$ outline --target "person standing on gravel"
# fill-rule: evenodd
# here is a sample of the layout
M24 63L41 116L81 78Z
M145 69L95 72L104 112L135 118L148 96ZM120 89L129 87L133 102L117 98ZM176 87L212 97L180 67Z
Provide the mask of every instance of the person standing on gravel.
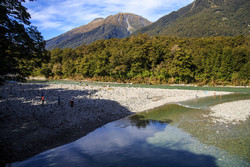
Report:
M44 103L44 96L42 96L41 100L42 98L42 106Z
M70 99L70 106L73 107L74 102L73 98L71 101Z
M58 98L58 106L60 106L61 100L59 95Z

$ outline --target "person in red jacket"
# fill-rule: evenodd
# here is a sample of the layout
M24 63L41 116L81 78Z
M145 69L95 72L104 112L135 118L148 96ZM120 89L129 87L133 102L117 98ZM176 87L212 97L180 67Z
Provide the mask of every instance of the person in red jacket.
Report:
M44 104L44 96L42 96L41 100L42 98L42 104Z

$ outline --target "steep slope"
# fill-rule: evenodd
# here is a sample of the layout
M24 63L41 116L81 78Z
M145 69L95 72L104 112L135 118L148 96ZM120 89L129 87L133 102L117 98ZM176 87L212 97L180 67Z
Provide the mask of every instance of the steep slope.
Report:
M64 41L78 35L78 34L82 34L92 30L96 28L102 24L104 20L103 18L98 18L94 20L86 25L81 26L71 30L65 33L58 36L47 41L46 42L46 49L51 49L56 47L60 45L62 44L59 44L64 42L62 41Z
M119 13L115 15L107 17L106 19L100 18L96 19L88 24L74 29L63 34L57 37L51 39L47 41L46 48L50 50L57 47L62 48L75 48L79 46L84 43L90 43L96 41L94 40L102 39L119 38L123 38L129 35L138 29L151 24L151 22L144 18L140 16L134 14L126 13Z
M250 19L249 21L250 15L250 0L194 0L194 2L188 5L161 18L157 21L149 26L137 30L134 34L142 33L146 33L149 35L164 35L186 37L196 37L219 36L233 36L241 34L248 36L250 35L250 26L249 28Z

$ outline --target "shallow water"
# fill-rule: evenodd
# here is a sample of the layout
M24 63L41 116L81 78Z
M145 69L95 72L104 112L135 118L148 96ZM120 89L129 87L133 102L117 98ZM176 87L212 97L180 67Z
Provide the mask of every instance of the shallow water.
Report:
M246 99L250 99L250 94L234 94L230 95L202 98L188 101L177 104L170 104L156 108L156 109L134 115L108 124L98 129L74 142L44 152L24 161L11 164L11 166L81 166L94 167L105 166L109 167L154 166L207 166L211 167L216 166L249 166L249 143L250 139L249 128L249 120L240 124L233 124L227 125L223 124L213 123L209 117L203 116L210 112L208 108L209 106L231 101Z
M109 85L113 87L132 87L151 88L172 89L194 90L215 91L236 92L246 93L250 93L250 88L248 87L224 87L220 86L216 87L204 86L187 86L169 85L152 85L134 84L129 84L115 83L111 83L93 82L85 82L66 80L50 80L44 81L30 80L29 83L36 83L55 84L61 84L84 85L92 85L96 86L97 85L102 86Z

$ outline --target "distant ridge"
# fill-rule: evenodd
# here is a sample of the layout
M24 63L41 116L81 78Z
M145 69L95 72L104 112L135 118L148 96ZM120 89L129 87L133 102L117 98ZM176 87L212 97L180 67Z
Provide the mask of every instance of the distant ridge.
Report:
M194 2L188 5L161 18L157 21L150 25L142 28L134 33L135 35L139 33L145 33L152 36L157 35L163 35L185 37L197 37L220 36L230 36L243 35L250 36L250 0L194 0Z
M108 16L106 19L102 18L97 18L95 19L91 22L86 25L81 26L71 30L47 41L46 48L46 49L50 50L54 48L75 48L83 44L83 43L87 43L88 44L95 41L95 40L102 39L119 38L123 38L129 35L139 29L145 26L147 26L151 24L151 22L144 18L140 16L134 14L128 13L117 13L119 14Z

